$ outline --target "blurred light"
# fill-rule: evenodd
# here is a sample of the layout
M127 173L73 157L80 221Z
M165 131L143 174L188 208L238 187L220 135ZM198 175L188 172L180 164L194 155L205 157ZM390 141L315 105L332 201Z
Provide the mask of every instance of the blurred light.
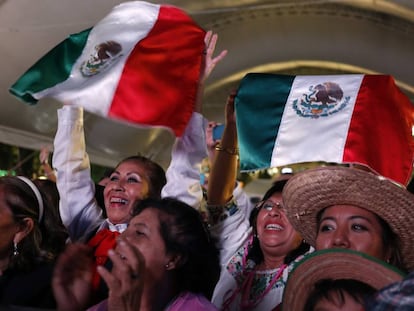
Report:
M0 177L7 176L15 176L16 174L16 172L15 171L1 170L0 171Z
M279 173L279 169L276 167L272 167L274 168L269 168L267 171L267 173L271 176L275 175Z
M293 169L290 167L285 167L281 169L281 174L293 174Z

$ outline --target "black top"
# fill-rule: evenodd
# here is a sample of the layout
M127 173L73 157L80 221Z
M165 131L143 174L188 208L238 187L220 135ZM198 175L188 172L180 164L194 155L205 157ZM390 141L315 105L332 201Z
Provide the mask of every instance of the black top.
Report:
M53 274L53 263L37 263L35 268L28 271L18 271L11 269L6 270L0 277L0 310L12 305L17 306L32 307L46 309L53 309L57 306L53 294L52 286L51 282Z

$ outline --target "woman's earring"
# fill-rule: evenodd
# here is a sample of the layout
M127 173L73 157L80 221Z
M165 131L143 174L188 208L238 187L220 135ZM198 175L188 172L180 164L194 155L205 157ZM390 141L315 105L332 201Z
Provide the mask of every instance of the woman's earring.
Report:
M169 263L165 264L165 268L168 269L169 268L169 264L167 264Z
M16 242L14 242L13 256L18 256L19 255L18 246Z

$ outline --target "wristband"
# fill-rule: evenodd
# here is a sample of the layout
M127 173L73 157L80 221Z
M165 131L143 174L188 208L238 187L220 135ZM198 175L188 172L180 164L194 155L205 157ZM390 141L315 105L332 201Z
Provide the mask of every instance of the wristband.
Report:
M215 147L215 150L220 151L222 151L230 155L238 155L239 153L239 149L237 148L224 148L219 144L218 143Z

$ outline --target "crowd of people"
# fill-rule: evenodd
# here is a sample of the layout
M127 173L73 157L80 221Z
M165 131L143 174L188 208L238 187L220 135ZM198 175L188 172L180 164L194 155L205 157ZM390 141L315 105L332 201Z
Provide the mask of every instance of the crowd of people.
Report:
M202 114L202 97L204 84L213 69L226 55L226 50L213 57L218 35L208 31L205 38L205 50L195 109L183 136L177 138L172 150L171 163L166 171L151 159L138 155L132 155L120 161L98 184L92 180L84 133L83 109L72 103L65 103L58 111L58 124L50 166L47 152L41 153L41 163L50 178L47 182L21 176L0 177L0 230L2 237L0 244L0 307L25 310L152 310L293 310L411 310L414 305L414 232L412 228L414 217L414 195L403 187L361 165L337 163L278 176L255 205L237 180L238 164L238 142L235 109L236 90L229 95L225 108L224 131L220 139L211 139L213 125ZM208 158L208 175L200 171L200 164Z

